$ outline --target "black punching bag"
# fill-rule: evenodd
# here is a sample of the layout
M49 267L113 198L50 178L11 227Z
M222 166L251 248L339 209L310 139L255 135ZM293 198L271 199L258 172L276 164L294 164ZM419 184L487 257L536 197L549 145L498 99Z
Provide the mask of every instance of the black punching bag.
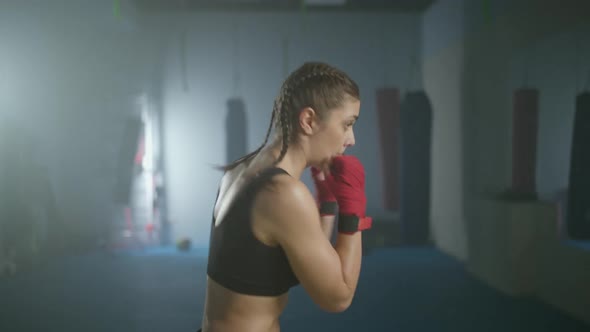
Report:
M385 88L377 90L376 94L377 100L378 121L381 152L381 163L383 190L383 202L385 210L395 211L399 210L399 145L399 124L400 100L399 89L395 88Z
M429 243L430 187L431 144L432 130L432 110L430 102L424 91L416 91L407 93L401 104L400 111L400 219L402 230L402 243L412 245L422 245Z
M571 154L569 180L569 189L567 209L567 225L570 238L578 240L590 240L590 92L586 92L577 96L576 103Z
M233 98L227 101L228 110L226 118L226 161L230 163L245 155L247 152L247 148L248 144L247 137L246 115L244 102L239 98Z

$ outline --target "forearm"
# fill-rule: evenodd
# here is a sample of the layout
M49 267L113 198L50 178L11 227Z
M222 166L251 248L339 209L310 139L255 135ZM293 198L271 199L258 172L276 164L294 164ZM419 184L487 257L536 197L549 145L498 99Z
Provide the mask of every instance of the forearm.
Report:
M343 278L345 283L349 287L351 301L357 286L360 272L362 255L362 232L359 231L353 234L346 234L338 233L335 245L335 249L340 258Z
M328 240L331 241L335 222L336 219L335 216L328 215L326 216L322 216L321 219L321 227Z

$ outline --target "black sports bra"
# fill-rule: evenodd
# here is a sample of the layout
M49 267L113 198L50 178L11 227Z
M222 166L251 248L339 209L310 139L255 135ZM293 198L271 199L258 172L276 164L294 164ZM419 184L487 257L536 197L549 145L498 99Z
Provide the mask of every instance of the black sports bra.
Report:
M286 292L292 287L299 283L291 268L286 256L282 248L269 246L259 241L252 232L251 223L251 211L253 202L257 192L277 174L288 174L284 169L274 167L263 170L247 184L239 194L221 224L216 227L214 216L211 224L210 243L207 272L209 277L223 286L238 293L265 296L277 296Z

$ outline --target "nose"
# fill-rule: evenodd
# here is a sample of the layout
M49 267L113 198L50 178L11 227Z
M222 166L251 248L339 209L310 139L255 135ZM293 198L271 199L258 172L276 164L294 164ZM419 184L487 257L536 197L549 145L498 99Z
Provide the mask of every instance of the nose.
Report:
M355 145L355 136L353 131L351 130L350 136L347 139L344 144L345 148L347 148Z

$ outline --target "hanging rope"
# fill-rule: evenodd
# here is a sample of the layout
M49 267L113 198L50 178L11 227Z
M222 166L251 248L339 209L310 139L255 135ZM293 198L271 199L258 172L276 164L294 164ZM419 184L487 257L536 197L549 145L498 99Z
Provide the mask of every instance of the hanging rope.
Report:
M387 33L388 29L381 29L381 44L383 45L387 45L385 49L386 51L381 53L384 55L385 59L383 59L383 62L385 66L384 70L382 71L383 87L387 87L390 82L389 81L389 72L391 69L391 55L389 51L387 40Z
M282 71L283 79L287 77L289 73L289 45L290 41L288 35L287 37L283 37L282 42L282 64L283 66Z
M183 90L186 92L190 90L187 71L188 67L187 60L187 54L186 56L187 50L187 29L183 28L181 32L181 39L180 44L181 42L180 48L181 74Z
M305 0L301 0L300 3L300 10L301 24L302 32L304 36L304 40L307 33L307 21L306 23L307 15L307 6L305 2Z
M529 86L530 72L530 68L533 64L533 60L532 56L535 52L535 47L534 45L524 51L526 52L525 53L523 57L523 88L528 88Z
M237 96L240 85L241 78L239 68L240 57L239 50L239 45L238 26L234 18L233 31L233 61L233 92L234 96Z
M407 92L411 91L414 87L417 88L418 86L417 81L419 69L418 60L416 55L412 55L414 56L411 56L411 65L409 66L409 70L406 88L406 92ZM416 83L416 85L415 86L412 84Z

